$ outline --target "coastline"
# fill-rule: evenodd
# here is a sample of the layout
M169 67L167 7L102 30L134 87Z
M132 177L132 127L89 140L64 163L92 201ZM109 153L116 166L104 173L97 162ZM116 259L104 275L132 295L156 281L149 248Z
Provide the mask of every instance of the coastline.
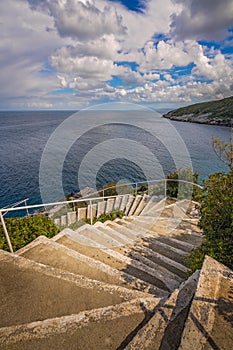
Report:
M220 119L222 118L216 119L211 119L206 115L201 115L193 117L193 114L188 114L179 116L173 115L171 114L174 112L170 112L168 113L163 115L163 118L165 118L176 121L183 122L187 122L200 124L204 124L208 125L217 126L232 127L233 123L233 121L230 119Z

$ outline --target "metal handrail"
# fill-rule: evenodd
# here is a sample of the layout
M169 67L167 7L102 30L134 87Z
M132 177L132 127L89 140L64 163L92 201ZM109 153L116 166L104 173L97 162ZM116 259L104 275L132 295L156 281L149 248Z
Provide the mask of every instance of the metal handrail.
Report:
M27 199L22 200L10 205L6 206L0 209L4 209L13 208L20 204L24 203L25 205L23 208L23 209L27 211L27 215L29 215L28 209L24 207L27 205L26 204L29 199L30 198L25 198ZM3 216L7 214L8 212L8 210L4 212Z
M203 189L204 188L200 185L196 183L194 183L190 181L179 179L159 179L157 180L151 180L136 182L128 183L124 183L120 185L117 185L117 189L121 188L119 187L124 187L131 186L135 185L135 189L137 193L138 186L139 187L147 184L154 183L164 181L181 182L188 183L200 188L201 189ZM103 194L102 199L104 196L104 192L116 188L116 185L111 186L106 188L102 188L93 192L88 194L88 195L81 197L84 198L93 198L89 196L91 196L94 194L98 194L102 192Z
M127 193L123 194L109 196L85 198L77 199L66 201L53 202L44 204L26 205L22 207L0 208L0 218L3 228L4 233L11 253L13 253L13 251L11 243L4 219L4 213L8 212L12 212L22 210L27 210L27 214L29 209L42 208L54 206L59 205L66 205L72 203L77 203L88 202L91 207L90 214L91 212L90 218L91 224L93 223L92 212L92 205L93 201L106 200L120 196L124 196L129 194L130 193ZM202 186L186 180L174 179L161 179L159 180L154 180L142 182L130 183L133 184L147 184L155 182L160 182L164 181L165 185L165 196L166 198L167 188L167 182L171 181L172 182L180 182L190 184L200 189L204 188ZM114 188L116 188L113 186L111 187L107 189Z

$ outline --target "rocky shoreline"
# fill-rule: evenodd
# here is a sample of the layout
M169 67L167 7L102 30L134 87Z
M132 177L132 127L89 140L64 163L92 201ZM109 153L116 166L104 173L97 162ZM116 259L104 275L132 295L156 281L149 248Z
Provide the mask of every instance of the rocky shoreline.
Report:
M196 115L195 113L186 114L180 115L175 115L174 111L170 112L167 112L169 113L163 115L163 117L172 120L184 122L189 122L203 124L213 125L231 127L233 123L233 120L229 118L230 119L220 118L211 118L211 113L205 113Z

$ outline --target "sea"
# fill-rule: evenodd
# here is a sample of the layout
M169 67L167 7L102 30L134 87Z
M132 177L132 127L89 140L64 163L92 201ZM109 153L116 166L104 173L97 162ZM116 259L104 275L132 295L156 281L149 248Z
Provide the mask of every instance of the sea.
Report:
M213 151L212 142L212 136L229 142L231 129L227 127L205 125L185 122L168 121L164 118L159 118L151 113L147 116L143 111L131 113L127 111L116 112L106 111L100 111L80 117L73 111L0 111L0 208L11 205L28 197L28 204L40 204L47 200L61 200L61 187L65 195L78 192L85 186L100 188L106 183L126 181L130 182L145 181L149 178L160 178L182 166L191 166L193 170L198 172L200 183L212 173L227 171L227 167L218 158Z

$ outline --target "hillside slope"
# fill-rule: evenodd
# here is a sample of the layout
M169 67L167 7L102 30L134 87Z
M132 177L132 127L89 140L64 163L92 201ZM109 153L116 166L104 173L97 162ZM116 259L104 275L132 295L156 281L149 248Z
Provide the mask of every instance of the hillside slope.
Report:
M200 103L177 109L169 112L163 115L163 117L173 120L181 121L185 121L205 124L216 125L231 126L233 118L233 96L220 100Z

